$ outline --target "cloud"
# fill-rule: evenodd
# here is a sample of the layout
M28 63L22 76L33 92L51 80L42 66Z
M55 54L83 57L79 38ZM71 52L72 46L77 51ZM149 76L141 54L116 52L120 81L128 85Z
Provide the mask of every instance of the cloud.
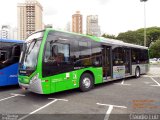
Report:
M103 5L109 2L111 0L96 0L102 5Z
M44 12L45 15L48 16L54 15L58 14L58 11L56 9L52 8L47 8Z

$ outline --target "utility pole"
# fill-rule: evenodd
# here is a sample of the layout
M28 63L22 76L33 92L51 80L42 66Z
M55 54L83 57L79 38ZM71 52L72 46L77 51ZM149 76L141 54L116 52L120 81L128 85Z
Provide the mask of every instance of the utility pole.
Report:
M147 2L147 0L140 0L140 2L144 2L144 46L146 46L146 11L145 2Z

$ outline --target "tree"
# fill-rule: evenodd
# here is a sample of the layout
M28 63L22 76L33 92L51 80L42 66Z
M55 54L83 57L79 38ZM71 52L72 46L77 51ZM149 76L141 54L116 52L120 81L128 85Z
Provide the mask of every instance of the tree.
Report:
M117 39L121 40L125 42L134 44L143 45L143 34L139 32L135 31L126 31L128 32L120 33L117 37Z
M135 31L129 31L122 33L120 33L117 37L117 39L130 43L142 45L144 45L144 29L142 28L140 29L139 29ZM147 33L147 44L146 44L148 48L150 46L152 42L154 42L160 38L160 27L151 27L146 29Z
M150 57L153 58L160 58L160 39L158 40L152 44L149 50L150 54Z
M146 44L148 48L150 46L152 42L154 42L160 38L160 27L149 27L151 28L147 28L146 32L147 30L146 36L147 34L147 44ZM137 31L142 34L143 34L144 31L143 27L142 29L138 29ZM145 35L143 35L143 36L144 36Z
M116 36L115 35L103 34L102 37L113 39L116 39Z

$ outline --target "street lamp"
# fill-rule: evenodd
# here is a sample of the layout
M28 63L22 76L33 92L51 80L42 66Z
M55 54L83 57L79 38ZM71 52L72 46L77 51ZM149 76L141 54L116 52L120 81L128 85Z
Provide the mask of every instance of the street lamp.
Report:
M147 0L140 0L140 2L144 2L144 46L146 46L146 13L145 2L147 2Z

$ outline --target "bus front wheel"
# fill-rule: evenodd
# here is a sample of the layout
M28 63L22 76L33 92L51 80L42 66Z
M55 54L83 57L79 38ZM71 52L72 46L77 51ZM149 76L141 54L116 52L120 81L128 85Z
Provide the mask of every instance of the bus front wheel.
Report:
M135 77L138 78L140 77L140 68L138 67L136 67L135 73Z
M94 85L93 80L93 76L92 75L88 73L84 73L81 77L80 82L80 89L83 93L84 92L88 91L93 88Z

